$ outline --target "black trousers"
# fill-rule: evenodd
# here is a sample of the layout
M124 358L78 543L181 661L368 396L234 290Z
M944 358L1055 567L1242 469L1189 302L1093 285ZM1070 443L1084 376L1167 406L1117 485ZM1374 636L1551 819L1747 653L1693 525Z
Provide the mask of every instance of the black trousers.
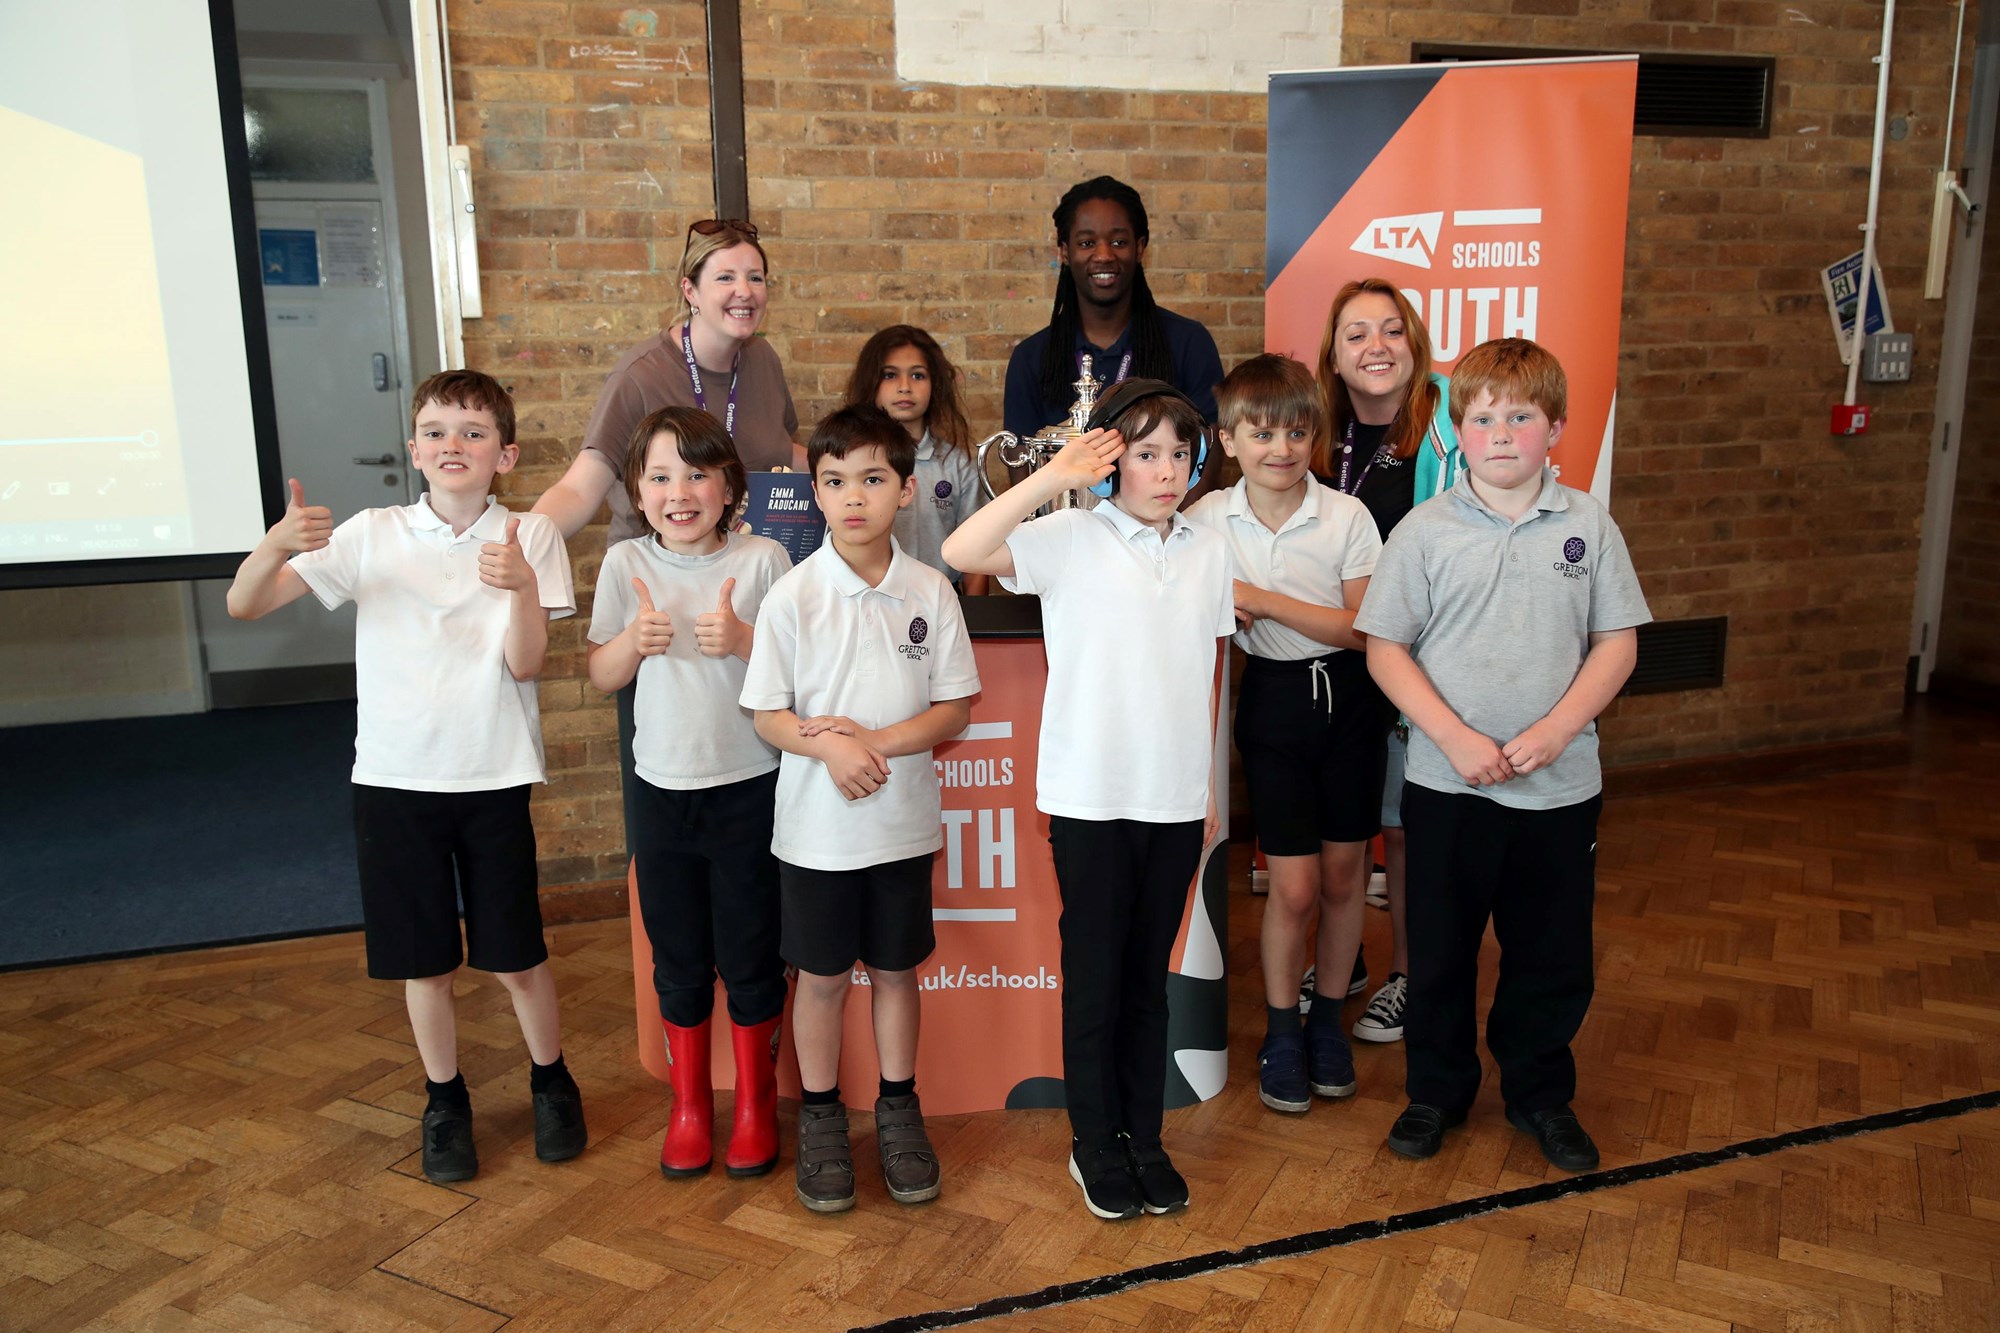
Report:
M1501 951L1499 978L1487 1022L1487 1042L1499 1069L1505 1104L1525 1112L1552 1109L1570 1103L1575 1093L1575 1064L1570 1048L1594 994L1592 929L1596 829L1602 797L1551 810L1509 808L1480 795L1444 793L1410 783L1405 789L1402 808L1408 846L1409 990L1405 1021L1406 1089L1410 1101L1460 1113L1471 1107L1481 1080L1475 1010L1479 951L1490 916Z
M1142 1146L1159 1141L1163 1117L1168 1027L1166 983L1169 961L1202 849L1202 821L1164 824L1127 820L1093 821L1052 815L1050 839L1063 905L1059 928L1063 977L1062 1028L1066 1100L1074 1137L1085 1147L1108 1147L1121 1130Z
M635 778L627 790L636 817L627 836L635 852L640 911L653 952L653 977L663 1019L680 1027L696 1026L711 1017L716 976L724 981L729 1015L737 1024L749 1027L780 1015L785 997L784 965L780 955L779 869L771 847L776 771L755 778L703 789L668 790Z

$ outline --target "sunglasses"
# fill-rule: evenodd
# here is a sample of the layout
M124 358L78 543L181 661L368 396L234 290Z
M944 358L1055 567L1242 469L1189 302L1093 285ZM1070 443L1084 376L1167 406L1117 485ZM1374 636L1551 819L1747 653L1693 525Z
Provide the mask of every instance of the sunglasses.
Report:
M695 235L712 236L733 232L745 235L752 241L760 240L758 228L750 221L739 219L704 219L692 223L688 229L688 238L690 242Z

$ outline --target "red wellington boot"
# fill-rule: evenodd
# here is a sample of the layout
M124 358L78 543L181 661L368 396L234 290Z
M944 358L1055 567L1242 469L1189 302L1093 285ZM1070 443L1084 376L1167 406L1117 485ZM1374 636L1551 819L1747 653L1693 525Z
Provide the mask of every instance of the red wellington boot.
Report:
M673 1095L671 1118L661 1149L661 1172L667 1177L686 1177L707 1173L712 1157L713 1099L711 1072L711 1021L705 1018L699 1025L684 1028L664 1021Z
M735 1107L732 1134L725 1160L727 1174L733 1177L757 1176L771 1171L778 1159L775 1078L780 1020L776 1017L751 1027L730 1024L736 1069Z

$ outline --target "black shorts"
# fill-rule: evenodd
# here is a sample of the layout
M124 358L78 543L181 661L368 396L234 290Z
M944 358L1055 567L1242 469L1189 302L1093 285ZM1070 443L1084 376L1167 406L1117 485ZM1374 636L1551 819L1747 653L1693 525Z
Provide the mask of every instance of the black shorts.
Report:
M1234 739L1242 757L1250 807L1260 848L1269 856L1318 855L1322 842L1360 842L1379 833L1385 754L1382 699L1368 674L1365 653L1343 650L1318 659L1285 662L1252 656L1247 662L1236 712Z
M935 948L931 890L934 853L847 871L812 870L780 860L781 912L781 952L785 960L805 973L829 977L848 971L858 962L892 972L913 968L928 958Z
M529 786L466 792L426 792L354 784L354 815L369 976L382 980L443 976L467 960L472 967L491 972L519 972L548 959L539 907L535 836L529 813ZM464 949L461 954L459 896L464 902Z

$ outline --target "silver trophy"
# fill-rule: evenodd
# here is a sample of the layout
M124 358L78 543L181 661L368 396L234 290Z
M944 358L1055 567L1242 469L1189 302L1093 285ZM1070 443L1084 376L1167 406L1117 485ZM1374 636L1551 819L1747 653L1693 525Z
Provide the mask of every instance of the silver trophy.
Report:
M1008 487L1046 464L1074 437L1084 433L1103 382L1091 376L1092 358L1086 353L1081 359L1079 379L1073 385L1077 395L1065 421L1051 425L1025 441L1012 432L1002 431L990 436L976 447L981 487L987 500L995 498L998 492L993 477L991 456L1003 463ZM1067 489L1034 512L1036 517L1061 509L1094 507L1096 500L1087 490Z

